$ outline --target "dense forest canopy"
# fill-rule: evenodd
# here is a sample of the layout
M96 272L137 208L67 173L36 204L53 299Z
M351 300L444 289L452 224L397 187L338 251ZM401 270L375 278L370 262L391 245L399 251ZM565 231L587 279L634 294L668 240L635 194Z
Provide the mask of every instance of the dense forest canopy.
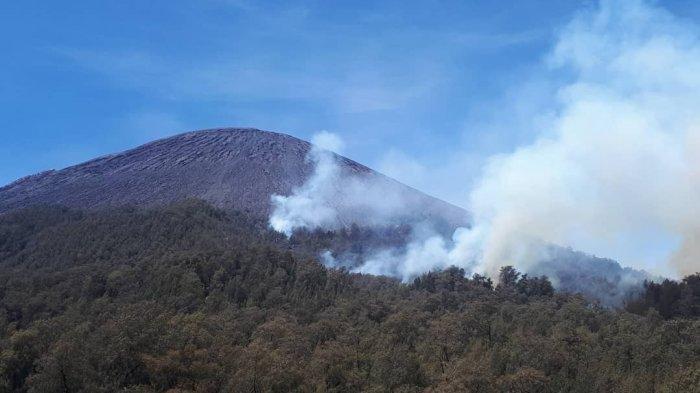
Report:
M700 275L696 274L677 282L647 283L641 296L628 302L625 309L604 308L579 295L555 292L546 276L528 276L504 266L497 284L482 276L468 277L458 268L424 274L407 284L389 278L348 273L345 269L328 269L318 262L317 249L328 242L343 244L344 250L359 252L353 238L364 236L359 227L340 233L306 232L287 238L267 228L266 223L238 213L221 211L195 199L160 208L127 208L86 212L51 206L41 206L0 215L0 392L288 392L293 391L374 392L697 392L700 383Z

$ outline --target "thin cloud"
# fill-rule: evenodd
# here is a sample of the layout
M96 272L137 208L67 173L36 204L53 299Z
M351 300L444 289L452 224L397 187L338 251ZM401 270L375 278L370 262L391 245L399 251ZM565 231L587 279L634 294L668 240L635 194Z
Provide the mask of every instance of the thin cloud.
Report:
M118 87L134 90L146 95L153 95L170 100L214 100L234 102L269 101L283 100L316 102L341 113L359 113L400 108L429 93L436 84L435 78L425 77L415 81L406 74L394 72L391 65L383 64L379 75L377 70L367 71L363 63L350 68L324 72L321 64L304 67L296 67L292 64L285 68L279 67L275 58L246 59L239 61L227 59L199 63L165 58L146 52L134 51L104 51L77 49L56 49L55 53L85 68L103 75ZM392 76L385 79L382 74Z
M452 35L451 40L464 48L497 50L513 46L525 45L540 41L544 41L550 37L550 30L546 29L533 29L521 31L504 33L500 32L487 33L481 32L472 32L456 33Z

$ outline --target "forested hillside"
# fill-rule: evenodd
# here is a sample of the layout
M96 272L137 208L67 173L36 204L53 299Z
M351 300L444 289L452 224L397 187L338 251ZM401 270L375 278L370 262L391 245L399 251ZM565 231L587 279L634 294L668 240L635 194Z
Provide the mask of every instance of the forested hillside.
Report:
M555 293L547 277L528 277L504 266L498 286L482 276L468 278L457 268L424 275L407 285L388 278L354 274L323 267L314 255L320 241L342 243L347 237L363 235L361 231L327 235L307 233L287 238L267 229L265 222L217 209L201 201L191 200L164 207L148 209L126 208L88 212L45 206L0 215L0 392L291 392L295 391L356 392L697 392L700 385L700 275L689 276L683 281L648 284L642 298L628 303L628 311L602 308L576 295Z

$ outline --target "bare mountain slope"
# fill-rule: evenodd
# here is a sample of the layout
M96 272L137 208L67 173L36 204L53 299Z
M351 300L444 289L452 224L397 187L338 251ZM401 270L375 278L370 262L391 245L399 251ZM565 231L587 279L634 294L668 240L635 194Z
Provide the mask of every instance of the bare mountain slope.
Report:
M57 171L49 171L23 178L0 189L0 213L29 205L48 203L80 208L90 208L125 205L153 206L163 204L189 197L201 198L220 208L241 210L257 216L268 216L270 209L270 195L275 194L288 195L313 173L313 165L305 159L312 146L308 142L283 134L252 129L229 128L191 132L152 142L124 152L102 157ZM419 206L416 212L424 218L439 220L454 225L465 224L468 216L464 210L429 196L393 180L347 158L338 156L342 170L346 173L378 179L394 190L398 189ZM362 217L353 216L351 212L346 212L344 220L362 223Z

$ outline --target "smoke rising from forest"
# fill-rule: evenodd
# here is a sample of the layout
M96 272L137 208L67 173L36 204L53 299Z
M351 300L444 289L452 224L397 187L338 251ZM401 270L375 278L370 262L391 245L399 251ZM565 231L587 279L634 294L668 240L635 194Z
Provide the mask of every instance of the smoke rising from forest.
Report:
M554 114L532 143L490 158L465 205L473 216L471 228L458 228L449 239L423 225L414 225L411 242L403 249L380 249L355 269L361 272L393 275L405 280L424 272L455 265L469 272L486 273L493 277L502 265L513 265L525 271L536 270L538 262L551 258L553 244L610 257L620 257L622 264L666 275L690 274L700 270L700 211L697 200L700 188L700 57L699 28L646 1L603 1L596 7L579 12L558 34L554 46L544 59L559 87L549 109ZM314 175L290 196L273 196L272 227L287 234L297 227L327 227L337 224L331 196L339 188L347 189L351 199L358 198L381 219L388 219L405 207L399 197L384 198L382 190L354 193L359 180L341 176L333 155L319 146L309 154L316 167ZM652 263L624 257L652 246L660 256ZM339 144L338 139L325 132L314 139Z
M635 1L604 1L595 9L580 13L561 32L547 60L553 69L570 73L570 80L558 89L556 115L548 128L530 145L521 147L512 153L492 158L472 194L470 204L477 226L485 226L483 264L488 270L499 264L528 265L530 249L522 249L533 238L592 252L616 252L630 248L644 249L649 242L669 251L655 266L640 266L633 259L622 262L668 274L688 274L700 270L697 242L700 226L700 211L698 205L700 150L700 120L696 109L700 103L700 48L697 28L646 2Z

